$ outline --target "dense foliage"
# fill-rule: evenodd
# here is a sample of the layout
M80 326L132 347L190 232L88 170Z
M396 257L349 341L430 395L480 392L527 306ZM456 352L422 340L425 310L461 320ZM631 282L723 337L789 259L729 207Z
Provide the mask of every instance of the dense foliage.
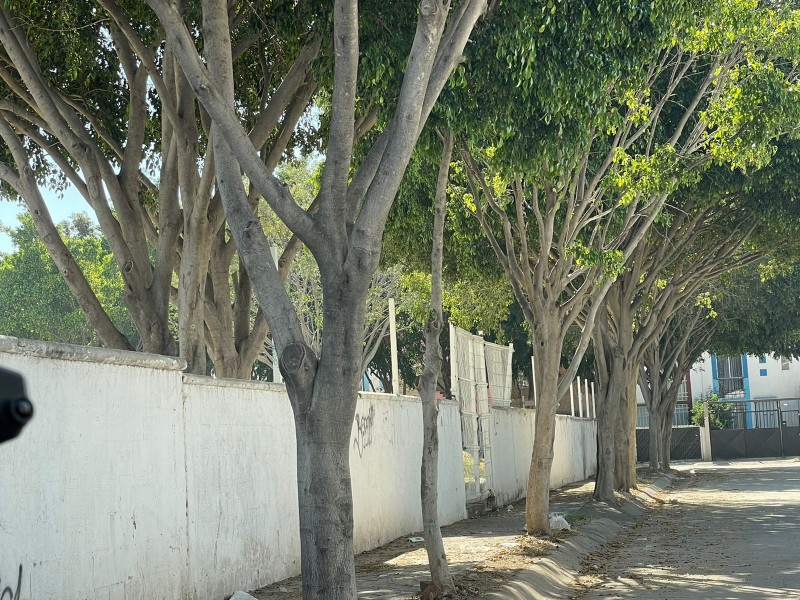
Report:
M22 215L18 227L0 226L11 238L14 248L13 252L0 257L0 334L23 338L88 345L100 345L92 325L87 320L37 235L30 217ZM59 230L67 245L86 274L103 305L119 328L135 339L135 333L122 301L124 287L108 246L85 215L73 215L71 219L60 224Z

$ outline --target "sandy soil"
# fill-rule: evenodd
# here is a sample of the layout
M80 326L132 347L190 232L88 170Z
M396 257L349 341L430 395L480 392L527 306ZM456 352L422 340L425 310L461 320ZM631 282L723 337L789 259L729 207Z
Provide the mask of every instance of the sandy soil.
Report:
M573 600L614 599L703 600L760 600L776 598L800 599L800 462L792 459L724 463L714 466L702 463L683 468L687 477L679 480L665 502L655 507L647 519L584 560L582 573Z
M558 548L560 541L576 532L565 532L549 537L527 536L524 531L524 500L475 519L469 519L443 528L446 550L460 598L477 598L545 555ZM421 582L429 579L425 549L421 543L410 542L407 535L375 550L363 553L356 557L356 568L359 585L359 599L411 599L419 596ZM570 518L577 532L583 523L579 509L591 496L595 482L588 481L551 492L551 512L579 514ZM259 600L297 600L301 599L299 578L292 578L250 593Z

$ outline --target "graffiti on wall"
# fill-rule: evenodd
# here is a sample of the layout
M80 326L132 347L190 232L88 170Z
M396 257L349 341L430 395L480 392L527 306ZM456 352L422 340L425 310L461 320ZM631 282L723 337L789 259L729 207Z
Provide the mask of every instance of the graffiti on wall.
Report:
M20 595L22 580L22 574L23 568L21 564L19 564L18 578L16 587L16 591L11 586L7 585L3 588L3 582L0 578L0 589L3 589L0 593L0 600L20 600Z
M375 417L375 410L374 405L370 405L369 412L365 415L355 414L355 428L353 445L358 451L359 457L363 456L365 450L372 445L373 439L373 432Z

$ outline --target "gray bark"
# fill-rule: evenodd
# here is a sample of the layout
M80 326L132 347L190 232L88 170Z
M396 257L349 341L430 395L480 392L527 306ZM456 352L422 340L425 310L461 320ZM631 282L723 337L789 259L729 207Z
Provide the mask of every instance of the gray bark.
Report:
M174 348L165 315L158 313L155 301L155 290L151 284L153 273L142 223L145 217L137 197L130 196L140 173L123 170L118 175L82 119L87 118L59 89L48 85L40 70L34 50L26 38L24 29L6 6L0 12L0 40L19 77L19 82L3 71L3 80L30 109L3 114L3 119L51 155L54 161L73 182L95 211L101 228L113 252L126 286L125 301L146 351L168 353ZM129 133L130 148L123 152L116 149L118 154L135 161L139 153L134 149L142 135L144 79L141 73L127 72L131 85ZM96 311L88 311L87 318L102 329ZM70 163L61 153L60 147L66 149L74 162ZM51 135L59 144L42 137L43 132ZM81 169L83 179L77 176L75 164ZM131 61L123 61L123 67L131 68ZM27 166L27 162L18 165L20 169ZM109 137L98 134L105 142ZM86 302L80 302L81 308L87 307ZM56 262L61 259L51 254ZM95 127L95 123L87 119Z
M673 400L669 402L667 411L662 422L662 429L661 436L662 440L661 447L661 452L662 466L664 471L668 471L671 469L670 465L671 455L671 442L673 427L673 423L675 408L677 400L677 395Z
M133 349L126 337L118 330L106 313L73 257L61 238L41 195L38 185L29 166L20 140L7 124L0 120L0 135L12 153L18 165L23 165L19 174L7 173L3 175L3 179L11 183L23 199L31 215L38 234L82 310L106 347L128 350Z
M304 598L334 600L356 598L353 552L352 498L349 471L349 444L358 390L367 287L378 264L383 228L404 171L436 95L458 61L475 22L485 7L485 1L468 0L459 6L460 19L445 30L449 4L425 1L420 6L417 28L395 116L382 151L376 154L377 166L363 197L351 196L348 189L355 129L354 103L358 57L358 18L354 0L336 0L334 5L335 63L331 138L328 145L318 212L314 217L297 205L288 189L281 185L264 163L234 113L228 28L204 31L208 68L202 63L180 15L164 0L147 0L161 22L190 85L213 122L214 153L221 196L230 226L260 305L264 308L281 359L280 364L294 412L297 439L302 579ZM301 324L271 259L269 245L244 192L240 168L278 216L311 251L319 265L324 298L322 343L319 361L303 340ZM204 0L203 8L222 24L227 4L221 0ZM350 211L351 202L361 208Z
M561 354L561 345L550 340L560 340L560 322L555 314L548 319L543 319L537 322L533 337L536 360L534 377L537 383L537 403L534 430L534 443L528 477L526 504L526 525L529 534L549 533L549 494L555 432L555 422L559 395L559 370Z
M606 308L597 322L594 340L596 374L598 386L596 399L597 415L597 475L593 499L603 502L614 502L615 464L615 424L619 417L620 402L619 397L622 393L620 385L622 378L624 355L621 349L609 337Z
M623 393L620 395L621 405L615 436L616 443L615 450L615 488L619 491L627 491L636 487L636 457L635 434L636 410L635 395L637 372L631 368L627 368L625 372Z
M438 461L439 451L437 387L442 361L440 336L443 325L442 306L442 269L444 224L446 215L446 192L453 147L453 140L449 130L443 133L443 150L438 173L434 212L433 240L431 258L431 314L427 326L424 359L424 370L420 380L420 395L423 412L423 449L421 465L421 498L424 535L432 583L440 592L449 595L456 591L448 565L438 515Z
M653 411L649 413L650 424L649 422L649 471L655 472L660 470L662 464L663 436L663 425L662 418L659 411Z

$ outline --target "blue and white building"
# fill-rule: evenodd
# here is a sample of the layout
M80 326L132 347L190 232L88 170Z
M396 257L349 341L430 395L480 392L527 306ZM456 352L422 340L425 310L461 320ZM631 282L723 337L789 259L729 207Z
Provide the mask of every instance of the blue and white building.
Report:
M785 358L766 355L757 356L744 354L731 357L713 356L706 353L693 366L690 373L690 393L693 400L712 391L729 400L759 400L793 398L800 398L800 362Z

